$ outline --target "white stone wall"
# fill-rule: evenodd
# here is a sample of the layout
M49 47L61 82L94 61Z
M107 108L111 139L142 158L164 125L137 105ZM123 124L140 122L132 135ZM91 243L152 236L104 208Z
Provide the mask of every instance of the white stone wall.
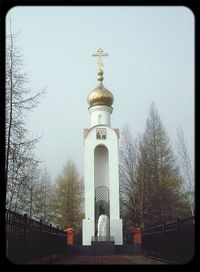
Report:
M83 226L82 224L83 230L82 229L83 237L83 245L91 245L91 237L94 236L95 236L94 233L94 219L90 219L86 218L87 219L83 219Z
M122 227L123 229L122 223L122 219L117 219L111 218L110 223L110 235L113 236L114 236L116 246L117 245L123 245L123 234Z
M103 145L108 149L108 166L109 180L110 214L110 230L111 236L115 236L115 244L123 244L122 235L122 221L119 217L119 180L118 157L118 138L114 130L108 126L104 125L98 125L91 128L88 132L85 138L85 159L84 157L85 165L85 220L83 220L83 245L91 245L91 237L94 236L94 231L95 227L94 225L95 215L94 204L95 175L94 171L95 167L94 162L94 152L96 147ZM102 128L106 129L107 133L106 139L96 139L96 128Z
M110 116L112 112L112 108L107 106L99 105L98 106L94 106L90 108L89 107L89 111L91 116L91 127L93 127L97 125L104 125L111 126L111 120Z

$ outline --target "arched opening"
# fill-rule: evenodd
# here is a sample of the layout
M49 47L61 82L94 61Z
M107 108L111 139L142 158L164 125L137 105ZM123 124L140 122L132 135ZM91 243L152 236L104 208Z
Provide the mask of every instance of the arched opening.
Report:
M102 124L102 115L100 113L98 116L98 124Z
M95 148L94 153L94 178L95 198L95 237L97 233L97 225L98 219L101 214L106 214L109 218L109 209L110 211L109 202L109 167L108 162L109 164L108 154L109 156L108 149L103 145L99 145Z
M108 149L103 145L99 145L95 148L94 153L94 182L95 188L99 186L105 186L109 188L109 174L108 155Z
M100 186L95 189L95 236L97 235L98 223L99 216L104 214L108 216L108 218L110 218L109 213L110 215L109 194L109 189L105 186Z

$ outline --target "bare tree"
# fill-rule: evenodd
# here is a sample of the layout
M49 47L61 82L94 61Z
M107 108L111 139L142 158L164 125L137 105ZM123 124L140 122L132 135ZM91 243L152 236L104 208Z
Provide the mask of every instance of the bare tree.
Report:
M119 170L120 176L120 202L121 216L123 219L124 229L129 232L132 227L133 223L138 221L139 211L139 205L138 200L136 196L137 192L137 176L138 154L138 140L134 138L128 126L125 126L121 134L120 150L119 154L120 160Z
M193 217L194 213L194 174L192 169L190 155L189 157L188 150L186 140L184 136L184 133L180 125L177 129L177 143L176 141L177 156L179 167L181 173L182 181L183 179L182 186L183 190L185 193L186 198L187 197L190 204L191 214Z
M52 199L51 195L52 193L52 188L51 179L46 167L41 171L40 172L40 179L35 187L35 189L33 192L33 207L34 217L38 219L42 219L44 221L42 222L51 223L51 212L50 208ZM39 180L39 176L38 174L38 178Z
M28 80L27 74L23 73L23 58L21 51L17 45L18 34L13 33L11 27L11 20L9 33L6 38L6 153L5 166L6 188L6 204L8 209L18 210L21 196L23 196L31 179L32 167L37 165L38 161L34 157L33 151L35 146L39 139L40 138L33 138L29 133L26 127L26 119L28 111L33 110L37 105L42 94L44 93L45 89L32 96L30 95L31 91L27 86Z

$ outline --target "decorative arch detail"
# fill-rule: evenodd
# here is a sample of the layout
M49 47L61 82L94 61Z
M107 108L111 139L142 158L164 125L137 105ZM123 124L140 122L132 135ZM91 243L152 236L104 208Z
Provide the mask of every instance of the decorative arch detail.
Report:
M98 124L102 124L102 115L100 113L98 116Z

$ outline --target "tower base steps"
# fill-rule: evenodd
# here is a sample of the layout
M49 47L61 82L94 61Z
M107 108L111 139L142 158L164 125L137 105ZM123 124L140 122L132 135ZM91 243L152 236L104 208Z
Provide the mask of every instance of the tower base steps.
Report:
M96 256L110 255L114 255L115 253L115 248L114 241L91 241L91 255Z

